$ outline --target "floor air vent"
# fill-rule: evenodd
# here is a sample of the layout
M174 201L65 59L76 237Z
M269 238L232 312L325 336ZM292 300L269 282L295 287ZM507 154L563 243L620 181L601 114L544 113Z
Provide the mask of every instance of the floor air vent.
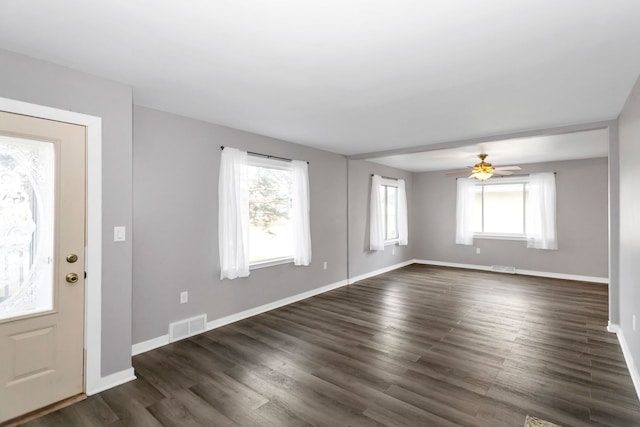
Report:
M504 273L515 274L516 272L516 268L512 266L506 266L492 265L491 267L491 271Z
M198 316L172 323L169 326L169 342L174 342L205 331L206 329L206 313Z

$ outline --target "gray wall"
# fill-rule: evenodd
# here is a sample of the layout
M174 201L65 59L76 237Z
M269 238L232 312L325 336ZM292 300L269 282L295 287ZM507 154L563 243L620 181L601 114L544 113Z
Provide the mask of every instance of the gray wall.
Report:
M619 130L620 214L619 303L620 309L619 326L624 336L635 364L636 376L640 369L640 303L640 165L640 79L633 89L619 118ZM632 315L636 315L636 332L632 328Z
M122 225L131 231L132 220L132 93L129 87L49 63L0 50L0 96L7 98L102 117L102 172L103 176L102 201L103 240L102 253L102 376L131 368L131 292L132 248L131 239L121 243L113 243L113 226Z
M348 181L346 159L338 155L136 106L132 119L132 95L130 87L52 64L0 50L0 96L101 117L103 121L103 217L102 376L130 368L131 344L166 334L169 322L205 312L211 320L347 279L347 238L349 243L350 278L414 258L474 264L515 265L521 269L607 277L606 182L606 161L602 159L529 166L524 172L554 169L558 174L560 252L525 250L523 242L477 240L483 254L476 255L472 248L454 245L455 181L439 173L413 174L364 161L350 161ZM217 186L220 145L309 160L312 198L313 265L307 267L279 266L252 271L250 278L220 281L217 242ZM639 203L633 181L638 182L640 122L640 90L637 85L620 119L621 227L621 327L628 339L636 360L640 359L640 344L631 330L630 317L640 296L638 280ZM374 253L368 251L368 209L371 172L406 179L408 189L410 245ZM113 244L112 231L115 225L125 225L129 231L128 242ZM189 291L191 302L180 306L178 296L183 289ZM589 183L588 191L577 190L583 182ZM328 270L322 270L322 261L328 261ZM135 283L132 302L132 276ZM349 198L347 218L347 186ZM132 308L134 328L132 337Z
M473 246L455 245L456 179L441 172L415 173L413 187L414 209L414 220L411 235L416 243L414 253L417 259L479 265L497 265L514 266L519 269L607 278L608 274L608 195L607 158L592 159L524 165L522 173L556 171L558 231L559 251L527 249L526 242L485 239L475 239ZM475 247L481 248L481 254L476 254Z
M415 242L411 232L413 225L413 198L412 173L362 160L350 160L348 166L349 170L348 174L349 196L348 208L349 214L349 277L351 278L406 261L413 259L413 249ZM371 186L371 177L373 173L385 176L404 179L406 183L408 209L409 215L408 219L409 227L409 244L405 246L390 245L385 247L385 251L369 251L369 209Z
M205 313L209 321L347 279L346 204L347 174L345 157L331 153L137 106L134 110L134 209L133 342L137 343L167 334L170 322ZM289 264L254 270L248 278L220 281L217 225L218 207L217 203L218 179L221 145L278 156L309 161L311 204L312 264L307 267L295 267ZM179 304L180 291L189 291L189 303ZM328 261L328 270L323 270L322 261Z

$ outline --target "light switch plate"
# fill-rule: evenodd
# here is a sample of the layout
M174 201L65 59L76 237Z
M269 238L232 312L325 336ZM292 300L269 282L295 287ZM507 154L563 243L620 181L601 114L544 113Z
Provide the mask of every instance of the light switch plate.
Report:
M122 226L117 226L115 227L114 228L114 242L122 242L126 240L126 227Z

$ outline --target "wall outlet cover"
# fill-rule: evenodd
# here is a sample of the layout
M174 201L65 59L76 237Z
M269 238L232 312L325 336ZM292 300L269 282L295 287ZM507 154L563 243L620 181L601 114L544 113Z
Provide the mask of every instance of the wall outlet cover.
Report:
M114 228L114 242L122 242L126 240L126 227L122 226L117 226L115 227Z

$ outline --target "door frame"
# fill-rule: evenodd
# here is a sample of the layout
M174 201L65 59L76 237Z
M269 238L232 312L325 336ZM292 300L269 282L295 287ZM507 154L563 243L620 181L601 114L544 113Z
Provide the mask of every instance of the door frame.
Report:
M101 368L101 335L102 258L101 254L102 250L102 118L83 114L0 97L0 110L8 112L85 126L87 130L86 146L87 150L87 245L85 249L85 254L87 277L85 281L84 347L85 353L84 380L84 390L87 395L94 394L106 388L102 381Z

